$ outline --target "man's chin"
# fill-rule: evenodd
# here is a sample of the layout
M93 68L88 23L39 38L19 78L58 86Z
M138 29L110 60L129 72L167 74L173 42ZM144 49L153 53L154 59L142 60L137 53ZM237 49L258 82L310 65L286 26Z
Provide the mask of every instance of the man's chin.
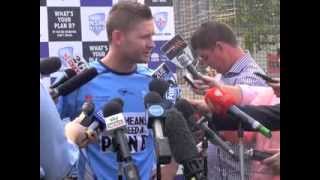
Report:
M137 60L137 63L147 64L149 60L149 56L148 58L141 58Z

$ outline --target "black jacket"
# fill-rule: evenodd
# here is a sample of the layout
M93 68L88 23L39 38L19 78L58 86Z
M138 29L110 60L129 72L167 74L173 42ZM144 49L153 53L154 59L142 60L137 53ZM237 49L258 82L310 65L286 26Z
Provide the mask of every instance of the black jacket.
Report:
M249 105L241 107L238 106L241 110L262 124L269 129L273 131L281 130L280 129L280 104L276 104L278 105L268 106L255 106ZM218 116L213 115L212 120L213 121L209 121L209 127L214 129L217 130L236 130L238 129L239 121L237 118L229 116L226 118L216 117ZM253 130L249 124L247 123L242 123L242 125L243 129L247 131L252 131Z

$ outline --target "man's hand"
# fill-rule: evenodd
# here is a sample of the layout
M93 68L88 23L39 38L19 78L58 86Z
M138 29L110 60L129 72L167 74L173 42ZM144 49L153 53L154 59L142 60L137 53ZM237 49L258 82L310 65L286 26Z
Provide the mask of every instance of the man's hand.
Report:
M65 134L68 140L69 140L76 144L81 148L85 147L86 146L90 143L92 143L96 141L97 139L97 134L93 132L89 133L87 133L87 128L81 125L80 123L80 119L76 119L71 122L67 123L65 127Z
M272 78L274 79L278 81L279 81L279 83L268 83L268 85L272 87L276 95L276 96L280 97L280 82L280 78Z
M268 149L270 150L265 150L265 152L275 153L274 154L274 155L270 157L263 160L262 163L266 165L272 169L275 175L279 175L280 173L280 149Z
M203 75L200 75L200 79L194 80L194 84L196 88L193 88L193 90L196 94L203 95L205 94L206 90L207 90L212 87L220 87L220 85L218 81L211 77Z
M211 112L208 106L204 100L199 100L187 99L188 102L192 105L198 110L203 113L206 113Z

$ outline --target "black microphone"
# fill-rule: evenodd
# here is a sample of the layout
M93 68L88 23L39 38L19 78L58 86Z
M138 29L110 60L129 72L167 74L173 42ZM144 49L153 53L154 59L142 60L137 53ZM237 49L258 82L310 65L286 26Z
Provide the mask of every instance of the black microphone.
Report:
M40 61L40 71L41 75L48 75L59 70L61 66L61 60L57 57L49 57L49 58L41 60Z
M80 118L80 124L86 127L87 127L91 124L92 120L91 121L91 116L93 113L95 108L94 104L90 101L86 101L86 103L85 101L81 108L81 112L79 116L77 117Z
M147 110L148 124L148 128L152 129L154 133L155 137L156 151L158 159L160 164L167 164L171 162L171 151L169 145L168 138L163 135L163 130L164 122L166 118L166 110L162 103L162 99L158 93L156 92L150 91L144 98L144 103L145 107Z
M103 110L99 110L92 115L91 122L88 126L88 124L82 124L87 127L88 127L87 134L89 135L93 133L93 132L100 133L106 127L105 124L103 112ZM107 104L103 107L108 108L108 110L111 112L113 112L117 110L117 106L113 106L113 104ZM108 102L115 102L121 105L122 108L124 104L124 103L121 98L114 98Z
M252 149L252 148L248 150L243 153L248 156L250 159L258 161L261 161L269 157L273 156L273 154L267 152L263 152L255 149Z
M234 105L234 97L231 95L216 87L213 87L206 91L205 100L209 107L209 108L213 108L214 106L215 111L216 111L221 114L225 114L227 113L231 115L231 117L239 119L243 122L250 124L251 128L258 131L263 135L268 138L272 138L272 134L271 131L259 122L257 121Z
M63 83L67 80L76 75L76 72L72 69L66 69L63 73L63 74L59 79L55 80L55 82L49 87L51 88L55 88L62 84Z
M197 149L195 141L190 131L182 114L174 108L167 110L167 116L165 124L165 132L169 140L170 147L172 152L173 156L178 163L183 165L184 169L183 170L185 178L188 180L194 179L199 180L206 180L207 178L205 175L204 165L204 161Z
M190 127L197 127L206 133L205 134L206 138L213 144L216 144L231 155L234 158L236 158L235 153L229 145L221 139L222 138L211 129L208 126L206 122L207 122L207 118L204 116L202 116L196 123L194 118L195 110L192 106L187 100L183 99L179 99L175 105L176 108L183 114L185 119L186 119L189 126Z
M166 81L162 79L153 79L149 84L149 89L150 91L154 91L158 93L159 93L159 95L163 98L164 98L167 91L169 87L169 83Z
M136 166L133 164L132 159L129 148L127 136L126 138L125 134L126 130L127 132L126 121L122 112L123 112L123 108L121 104L116 101L112 101L110 102L104 106L103 110L103 114L106 126L106 131L112 135L113 137L113 144L114 148L116 151L118 156L118 160L122 163L121 166L122 170L119 171L124 172L124 174L127 180L140 180L139 174Z
M77 75L71 78L56 88L50 89L50 93L52 98L55 99L60 96L65 96L77 89L91 80L96 76L99 74L95 68L90 68L84 70Z
M174 102L175 102L175 98L174 100L170 99L167 99L167 93L169 89L170 85L166 80L160 79L153 79L149 84L149 90L152 91L156 92L163 98L163 102L162 102L166 110L172 107Z

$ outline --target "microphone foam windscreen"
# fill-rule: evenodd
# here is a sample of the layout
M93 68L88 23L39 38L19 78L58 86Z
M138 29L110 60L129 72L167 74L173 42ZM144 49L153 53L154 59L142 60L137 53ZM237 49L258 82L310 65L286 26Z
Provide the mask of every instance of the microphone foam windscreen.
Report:
M90 115L94 112L95 107L93 103L91 102L84 102L84 105L83 103L81 110L82 108L82 110L85 114Z
M193 138L192 134L189 129L186 123L186 121L181 113L175 109L170 109L169 111L168 109L167 117L165 123L165 133L169 140L170 147L173 155L175 159L178 163L182 163L186 161L190 160L199 156L197 149L195 140Z
M158 92L161 97L164 97L164 93L165 94L169 87L169 83L167 81L160 79L153 79L149 84L149 90L152 91Z
M118 103L121 105L122 108L124 105L124 103L122 99L118 97L116 98L112 98L114 99L110 100Z
M175 105L176 109L181 112L184 117L186 120L189 128L192 132L198 130L196 122L196 117L194 116L195 112L195 110L190 103L186 100L182 98L178 100L177 101Z
M148 105L160 103L162 100L161 96L156 92L152 91L150 91L144 98L144 104L146 109Z
M61 66L61 60L57 57L49 57L49 58L42 60L40 60L40 73L43 75L48 75L59 70Z
M175 106L183 115L185 119L189 119L193 114L194 116L195 110L189 102L185 99L182 98L177 100Z
M77 75L68 80L63 84L59 86L58 87L60 95L64 96L68 94L77 89L88 82L95 77L98 73L96 69L94 68L90 68L84 70Z
M103 116L106 117L117 114L123 112L123 110L121 104L116 101L110 101L110 102L106 104L103 108Z
M70 78L76 75L76 72L72 69L67 69L64 71L66 74L67 78Z

